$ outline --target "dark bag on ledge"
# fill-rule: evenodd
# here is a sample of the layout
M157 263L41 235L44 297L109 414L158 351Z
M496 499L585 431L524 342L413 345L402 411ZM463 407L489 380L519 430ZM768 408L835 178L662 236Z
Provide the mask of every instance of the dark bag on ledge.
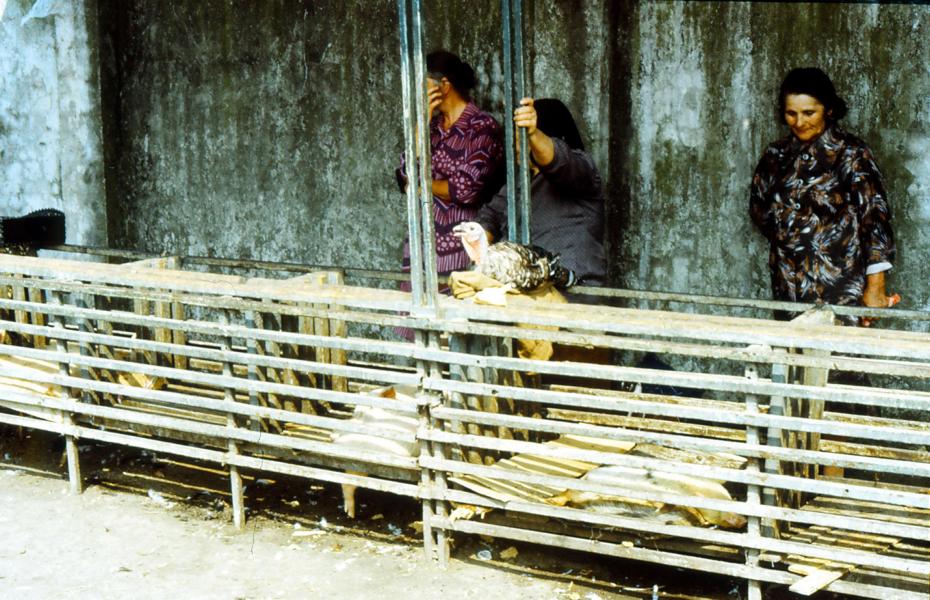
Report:
M65 218L63 212L53 209L43 209L21 217L0 217L0 247L22 245L37 247L53 246L63 244L65 240Z

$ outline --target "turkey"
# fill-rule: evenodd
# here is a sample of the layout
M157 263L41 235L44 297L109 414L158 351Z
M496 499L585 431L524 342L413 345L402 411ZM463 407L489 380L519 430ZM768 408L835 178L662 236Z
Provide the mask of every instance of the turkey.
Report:
M486 232L480 224L475 222L464 222L453 228L453 234L460 238L467 253L475 265L475 270L502 283L523 292L535 289L550 280L558 290L568 288L576 283L575 273L560 264L558 255L554 255L539 247L506 241L489 244Z
M406 435L407 441L365 433L341 432L333 435L333 443L350 449L397 456L416 457L419 453L419 445L416 440L416 433L419 423L418 418L396 410L362 405L357 405L353 412L352 421L377 428L386 433L397 435ZM401 398L413 403L416 390L409 386L394 386L370 391L364 394L373 397L394 399ZM355 494L356 484L342 484L345 513L351 518L355 518L356 514ZM362 471L350 470L346 472L355 475L365 475Z

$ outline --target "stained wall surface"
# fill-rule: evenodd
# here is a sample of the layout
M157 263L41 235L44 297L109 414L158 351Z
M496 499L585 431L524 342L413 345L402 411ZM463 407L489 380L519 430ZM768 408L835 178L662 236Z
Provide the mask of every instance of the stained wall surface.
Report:
M571 108L605 178L608 195L608 240L613 282L624 287L769 298L765 243L747 219L747 194L752 171L765 145L786 133L774 118L774 95L783 74L793 66L820 66L830 73L851 107L844 126L870 143L886 176L900 252L890 285L905 296L904 306L929 309L930 241L930 7L893 4L733 2L637 2L630 0L525 0L525 31L530 89L535 96L560 96ZM365 0L231 2L212 0L191 3L99 0L99 35L86 41L89 56L99 51L103 110L96 123L105 143L107 225L110 245L168 253L214 255L386 269L396 268L406 227L404 202L391 177L402 146L396 3ZM428 48L443 46L471 61L480 77L475 101L502 118L502 75L499 2L424 1ZM0 113L4 149L20 144L55 107L45 106L43 89L30 86L25 67L3 67L0 78L14 89L15 103L4 93ZM39 162L28 178L6 152L0 171L34 196L55 187L54 161ZM54 67L39 60L34 68L45 86L62 85ZM104 201L88 192L76 205L92 214ZM14 33L40 49L47 40L20 28ZM26 116L12 118L12 105L31 107ZM2 24L7 31L15 18L8 13ZM11 0L13 14L27 2ZM3 57L16 54L3 43ZM51 147L55 136L42 129Z
M246 3L211 0L191 3L134 1L106 3L102 11L104 44L111 50L104 59L105 93L113 112L108 117L108 155L118 175L110 188L112 241L115 245L159 252L301 262L328 265L393 267L398 263L405 220L405 200L392 184L402 145L395 4L362 0L318 2L279 0Z
M53 13L30 12L35 3L25 0L8 0L0 20L0 173L3 189L0 199L0 216L18 216L38 209L53 208L66 212L67 242L94 245L107 244L104 173L97 49L96 2L52 2Z

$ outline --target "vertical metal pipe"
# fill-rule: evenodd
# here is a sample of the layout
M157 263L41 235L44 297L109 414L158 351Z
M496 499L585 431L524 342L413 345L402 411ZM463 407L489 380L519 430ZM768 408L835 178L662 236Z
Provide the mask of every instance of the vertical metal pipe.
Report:
M518 233L520 243L530 244L530 217L531 213L530 194L530 159L527 136L520 132L519 139L519 222ZM523 23L522 0L513 0L512 9L513 45L512 49L513 59L513 79L515 95L514 103L518 104L520 100L526 96L525 83L525 73L523 43Z
M407 192L411 263L411 280L413 292L413 303L416 308L427 306L436 307L438 282L436 271L435 239L433 215L432 180L431 176L428 101L426 93L424 59L422 51L421 9L419 0L397 0L401 41L401 58L408 184ZM432 559L437 541L432 526L434 512L432 500L422 499L422 514L424 549L427 559ZM433 475L430 469L420 469L420 484L425 489L431 489ZM420 427L429 427L429 407L421 404L419 411ZM425 348L427 332L415 331L415 345ZM430 446L428 440L420 439L421 455L430 456ZM426 365L421 361L417 361L417 371L422 381L426 374ZM408 30L408 10L410 14L411 26ZM425 393L421 385L417 395Z
M422 41L422 17L420 0L412 0L412 34L414 65L414 77L417 105L417 116L419 127L418 152L421 210L422 250L424 277L424 305L433 308L437 307L438 281L436 259L435 234L430 153L429 110L426 86L426 74Z
M516 182L514 164L514 152L515 148L513 114L514 109L512 81L513 77L511 30L511 5L510 0L501 0L501 13L503 50L502 57L504 72L504 109L503 124L505 135L505 150L508 228L507 235L509 240L514 241L518 239L518 213L516 203Z
M448 506L445 497L448 486L445 472L437 469L432 476L433 489L438 492L439 498L433 502L433 514L444 520L449 516ZM435 543L437 556L440 566L444 568L448 566L450 555L450 543L449 534L443 527L435 532ZM429 445L432 451L431 456L437 459L448 459L449 455L446 445L434 442ZM427 346L436 351L440 350L439 332L427 332ZM431 379L442 379L442 368L438 363L429 362L427 371ZM441 422L431 417L426 425L433 430L442 430ZM434 401L438 402L442 399L437 396Z
M406 190L407 202L407 217L411 272L411 285L414 305L419 306L423 304L424 275L422 267L422 239L420 209L417 192L419 177L419 167L416 151L416 120L414 114L414 101L411 94L416 85L412 82L410 33L408 25L408 0L397 0L401 59L401 74L405 147L405 160L408 185Z
M428 496L421 498L424 550L427 559L441 558L441 550L439 556L434 555L437 545L436 535L433 529L434 504ZM431 429L429 404L421 402L418 406L418 413L419 427L424 430ZM432 492L434 483L433 469L420 467L420 488ZM418 434L418 440L420 456L431 456L432 443ZM418 380L422 382L428 375L428 364L422 360L416 360L416 371ZM427 337L429 332L418 329L415 333L415 341L418 347L425 347L428 342ZM429 393L424 390L422 383L418 386L417 397L421 398Z

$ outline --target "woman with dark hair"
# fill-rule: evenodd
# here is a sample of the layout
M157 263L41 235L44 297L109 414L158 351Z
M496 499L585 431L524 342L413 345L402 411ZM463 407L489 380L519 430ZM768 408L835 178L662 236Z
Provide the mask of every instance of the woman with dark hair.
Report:
M788 126L790 134L767 147L755 171L751 187L749 209L752 220L771 245L769 261L774 299L778 300L878 307L892 307L900 300L900 296L886 294L885 275L896 255L888 205L882 177L871 151L863 141L839 128L838 121L846 115L847 105L838 95L830 78L818 68L797 68L788 73L781 85L777 102L778 120Z
M499 176L503 155L500 126L494 118L479 109L471 100L470 92L475 85L475 76L472 67L450 52L438 50L427 55L426 59L429 108L430 115L435 114L429 124L431 151L432 183L437 261L437 269L440 275L464 269L470 262L458 239L452 235L452 229L461 222L474 219L480 207L501 184ZM407 181L403 160L397 174L401 192L406 190ZM409 239L404 244L403 270L410 271Z
M574 282L580 285L601 286L606 284L607 268L603 246L604 224L604 200L601 177L590 155L586 152L575 122L566 106L560 100L524 98L514 113L514 121L527 137L530 151L532 176L530 193L531 199L530 231L532 244L560 256L560 264L574 273ZM508 226L506 188L502 188L489 203L480 210L475 221L485 229L489 241L499 241L506 237Z

